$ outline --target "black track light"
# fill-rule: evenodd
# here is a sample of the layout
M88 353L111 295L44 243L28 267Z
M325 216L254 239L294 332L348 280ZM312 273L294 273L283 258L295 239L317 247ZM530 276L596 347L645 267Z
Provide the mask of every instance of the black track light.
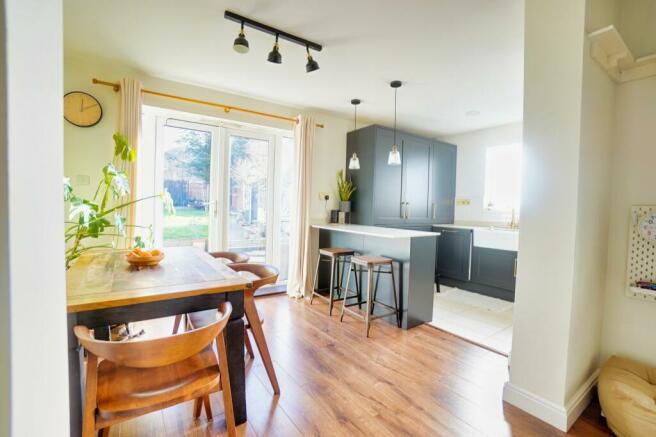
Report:
M237 52L241 54L246 54L249 50L249 43L245 37L244 28L244 24L242 21L241 25L241 29L238 37L234 41L233 45L233 49Z
M279 34L276 34L275 45L274 43L273 49L268 55L268 61L277 64L281 64L282 62L282 57L279 50L278 35Z
M311 72L319 69L319 65L312 57L309 51L309 46L306 46L307 56L306 72L309 73Z

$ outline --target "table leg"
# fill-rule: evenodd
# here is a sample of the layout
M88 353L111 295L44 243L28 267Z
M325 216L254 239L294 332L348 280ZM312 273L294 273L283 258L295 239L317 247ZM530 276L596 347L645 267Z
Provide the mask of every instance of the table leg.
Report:
M247 421L244 352L244 324L243 320L244 310L244 300L243 291L230 293L226 296L234 308L229 321L225 328L225 337L227 352L228 363L235 421L237 425L244 423Z
M67 317L68 347L69 392L69 410L70 432L70 437L77 437L81 435L82 413L82 406L81 361L83 359L81 350L78 347L78 342L72 328L77 324L77 315L71 312Z

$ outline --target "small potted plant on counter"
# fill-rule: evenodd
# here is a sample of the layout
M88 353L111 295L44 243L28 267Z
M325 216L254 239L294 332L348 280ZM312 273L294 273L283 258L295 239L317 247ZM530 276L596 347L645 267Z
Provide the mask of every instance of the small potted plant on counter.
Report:
M344 177L344 173L343 169L340 169L337 175L337 184L340 201L339 204L339 208L340 212L351 212L351 200L352 195L356 190L356 188L351 180L347 181Z

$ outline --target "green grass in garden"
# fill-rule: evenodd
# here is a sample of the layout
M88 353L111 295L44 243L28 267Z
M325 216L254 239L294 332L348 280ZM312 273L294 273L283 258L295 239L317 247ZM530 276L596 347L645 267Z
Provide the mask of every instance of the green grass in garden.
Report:
M184 208L176 208L176 215L164 214L164 226L163 233L164 240L206 239L208 235L208 223L209 221L207 213L204 209Z

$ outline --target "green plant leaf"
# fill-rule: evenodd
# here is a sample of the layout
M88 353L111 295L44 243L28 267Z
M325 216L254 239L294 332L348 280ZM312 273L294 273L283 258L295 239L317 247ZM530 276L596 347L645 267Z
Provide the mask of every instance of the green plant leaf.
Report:
M88 227L91 220L96 217L98 210L98 205L85 199L75 197L71 199L71 205L69 211L69 220L76 220L79 224L83 226Z
M112 178L111 183L111 187L115 198L121 197L127 195L130 191L129 181L128 176L125 172L121 171L116 173L116 175Z
M73 189L71 185L70 178L66 177L63 178L64 192L64 201L70 201L73 196Z

